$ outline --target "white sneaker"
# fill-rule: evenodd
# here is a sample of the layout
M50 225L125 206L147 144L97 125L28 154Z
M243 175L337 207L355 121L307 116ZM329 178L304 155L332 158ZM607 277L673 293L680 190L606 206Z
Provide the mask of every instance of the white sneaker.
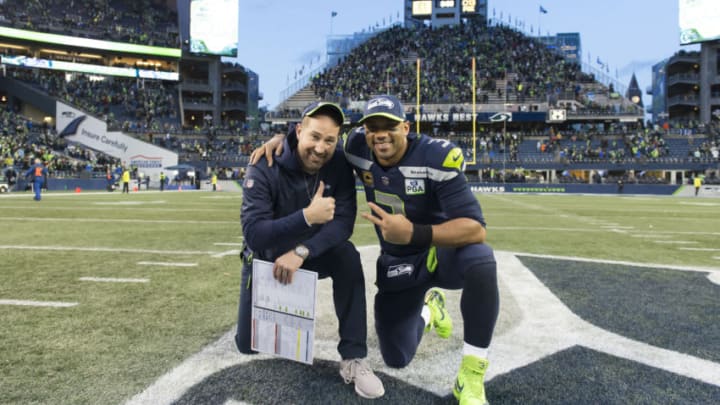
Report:
M385 392L384 387L381 381L373 372L365 360L365 359L356 358L356 359L341 360L340 365L340 374L343 378L346 384L354 382L356 393L363 398L372 399L383 396Z

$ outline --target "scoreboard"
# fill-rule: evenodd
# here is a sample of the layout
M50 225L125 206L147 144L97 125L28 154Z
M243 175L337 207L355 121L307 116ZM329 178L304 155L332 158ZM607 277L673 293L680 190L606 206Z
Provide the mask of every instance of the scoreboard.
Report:
M486 1L480 0L410 0L412 4L411 8L413 17L429 17L434 13L439 13L456 10L459 8L460 13L464 15L477 14L479 11L479 2L486 7Z

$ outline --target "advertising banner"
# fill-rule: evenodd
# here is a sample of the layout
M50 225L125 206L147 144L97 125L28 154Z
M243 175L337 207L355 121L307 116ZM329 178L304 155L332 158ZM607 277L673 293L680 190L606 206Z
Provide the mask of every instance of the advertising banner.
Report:
M60 137L72 142L80 144L92 149L120 159L123 165L130 167L134 165L145 175L149 175L152 181L157 181L160 173L164 167L178 165L178 154L171 151L137 139L119 132L107 132L107 123L59 101L56 108L56 126Z

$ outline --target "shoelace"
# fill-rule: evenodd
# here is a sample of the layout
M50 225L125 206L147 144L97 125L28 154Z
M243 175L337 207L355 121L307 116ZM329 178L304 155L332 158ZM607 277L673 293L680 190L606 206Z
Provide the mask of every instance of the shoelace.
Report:
M360 359L353 359L348 361L345 368L350 370L346 377L344 377L346 383L352 382L354 378L358 375L363 375L368 374L369 370L368 366Z

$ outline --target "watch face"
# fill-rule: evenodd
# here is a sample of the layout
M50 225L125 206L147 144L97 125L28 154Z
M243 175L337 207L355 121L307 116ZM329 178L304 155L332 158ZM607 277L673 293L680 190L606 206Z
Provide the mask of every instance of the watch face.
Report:
M307 248L307 247L300 245L301 246L297 246L294 251L295 253L296 254L304 259L309 255L309 251Z

